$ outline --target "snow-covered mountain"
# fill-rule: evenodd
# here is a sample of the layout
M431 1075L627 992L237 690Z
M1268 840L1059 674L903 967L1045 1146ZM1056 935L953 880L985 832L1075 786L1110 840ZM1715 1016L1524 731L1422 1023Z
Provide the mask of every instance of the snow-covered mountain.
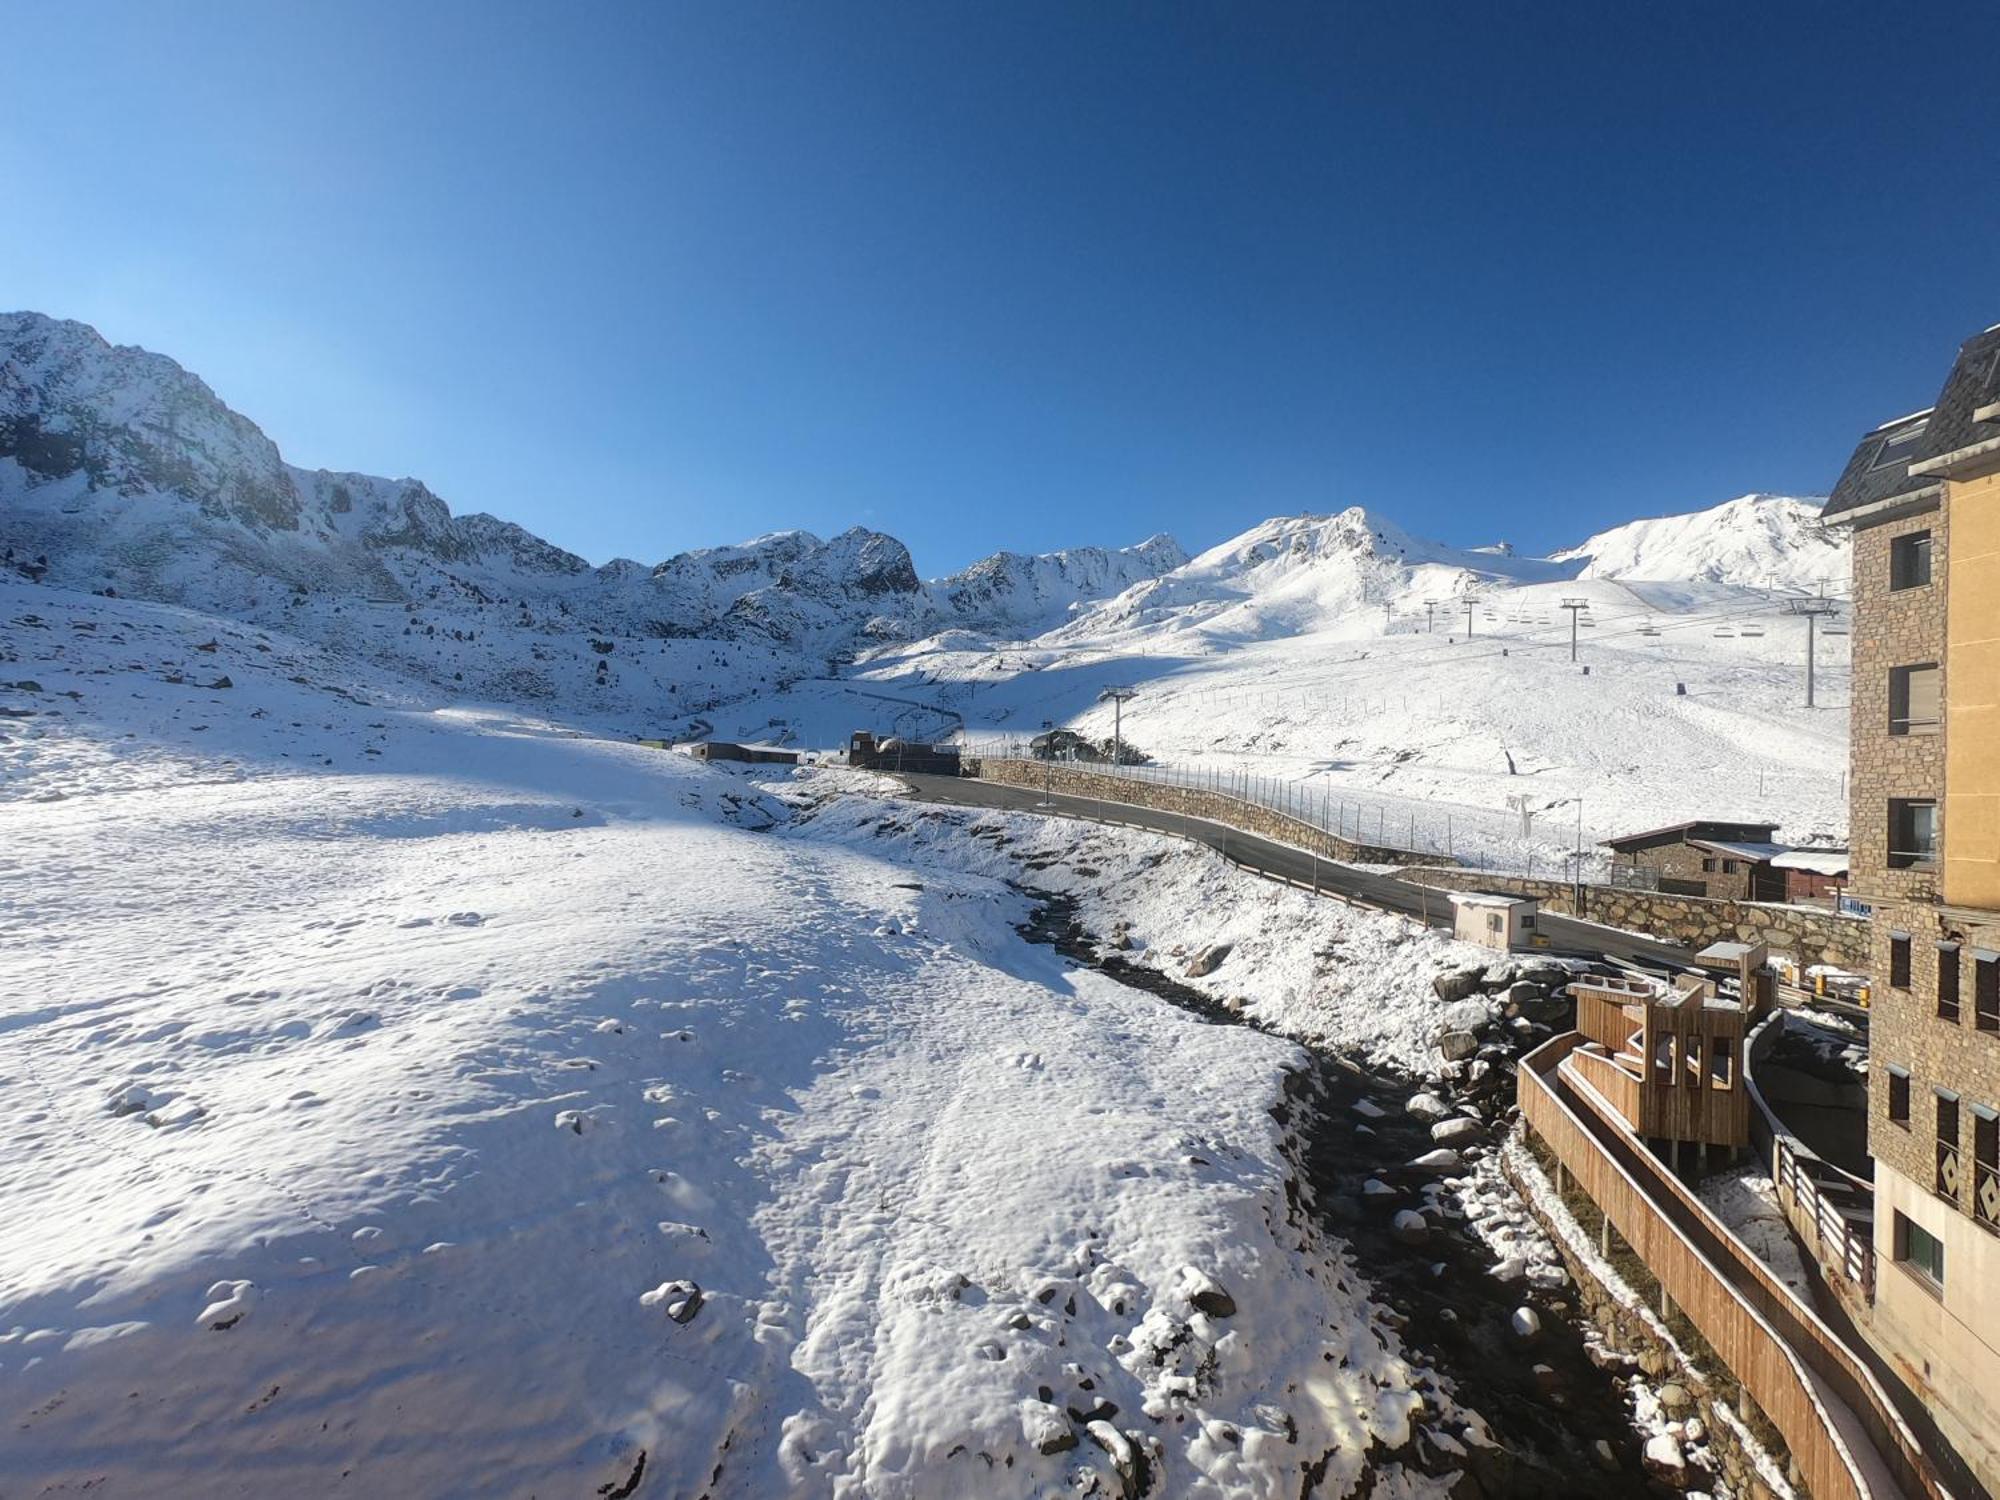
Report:
M1845 548L1817 527L1814 501L1751 494L1704 511L1621 525L1546 558L1522 557L1506 544L1462 547L1421 540L1367 509L1270 519L1190 559L1164 535L1116 552L1087 547L1037 556L1002 553L928 583L897 539L858 527L826 540L798 530L683 553L655 566L619 559L598 567L492 515L456 515L421 482L297 468L195 376L163 356L110 345L85 325L25 313L0 316L0 555L21 574L70 588L152 598L251 621L471 698L559 708L632 733L730 735L823 745L915 706L979 732L1050 721L1090 724L1107 670L1150 681L1164 660L1202 661L1199 693L1176 679L1134 712L1154 751L1212 754L1229 742L1271 752L1334 732L1321 694L1337 663L1382 637L1410 637L1408 671L1438 687L1470 662L1432 650L1467 632L1500 644L1457 692L1426 697L1438 722L1377 723L1355 773L1408 779L1427 759L1476 762L1454 709L1507 688L1513 660L1568 647L1562 597L1590 598L1593 638L1656 662L1703 636L1699 658L1752 664L1730 679L1747 692L1775 692L1801 649L1776 597L1845 577ZM1510 709L1510 763L1557 765L1574 749L1564 724L1602 709L1603 662L1586 704L1564 683L1531 724ZM1236 679L1277 673L1322 706L1308 714ZM1688 764L1706 763L1714 724L1687 726ZM1219 728L1203 704L1253 704ZM1184 723L1158 717L1175 693L1193 712ZM1707 643L1742 626L1749 646Z
M1818 518L1825 498L1748 494L1703 511L1634 521L1597 534L1578 546L1552 554L1552 562L1581 565L1573 576L1581 580L1701 581L1804 592L1845 585L1849 572L1847 543L1841 534L1829 531Z
M1019 637L1041 633L1076 608L1186 561L1177 545L1163 536L1119 552L1088 548L1031 558L1001 552L960 573L926 584L899 540L859 527L827 540L796 530L683 553L653 567L622 559L598 567L492 515L456 515L420 481L295 468L257 427L169 357L108 343L86 325L19 312L0 316L0 548L19 573L70 587L149 597L259 620L385 658L385 664L477 691L578 700L576 706L632 712L643 704L697 714L732 682L740 692L798 677L871 646L966 626ZM705 654L678 649L632 682L628 664L659 655L658 642L709 642ZM576 652L578 636L601 644Z
M1351 634L1380 630L1384 614L1419 606L1426 597L1446 603L1483 587L1549 580L1563 575L1559 564L1517 557L1504 545L1466 550L1414 538L1385 519L1357 506L1330 516L1275 517L1079 615L1058 633L1067 640L1120 632L1196 629L1219 639L1258 640L1330 630Z

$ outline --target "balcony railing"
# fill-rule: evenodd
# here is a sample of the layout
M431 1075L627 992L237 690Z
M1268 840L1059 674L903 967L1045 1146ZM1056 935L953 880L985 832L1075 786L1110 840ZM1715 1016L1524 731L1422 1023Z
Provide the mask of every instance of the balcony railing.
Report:
M1936 1147L1936 1166L1934 1189L1937 1194L1954 1202L1959 1202L1962 1182L1962 1167L1960 1151L1957 1146L1945 1141L1938 1141Z
M1976 1163L1973 1207L1975 1219L1990 1229L2000 1231L2000 1170L1987 1162Z

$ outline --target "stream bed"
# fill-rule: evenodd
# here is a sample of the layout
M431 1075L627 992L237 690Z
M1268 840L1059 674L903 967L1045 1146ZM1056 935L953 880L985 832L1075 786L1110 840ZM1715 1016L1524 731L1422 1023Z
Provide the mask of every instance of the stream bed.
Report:
M1453 1497L1659 1494L1642 1466L1640 1442L1621 1381L1593 1361L1578 1323L1573 1288L1537 1289L1496 1276L1492 1254L1466 1226L1449 1193L1425 1193L1438 1174L1410 1164L1435 1148L1430 1126L1405 1108L1423 1083L1287 1037L1306 1054L1307 1066L1291 1075L1277 1117L1292 1135L1297 1166L1310 1191L1298 1197L1328 1240L1344 1245L1382 1304L1391 1310L1410 1359L1431 1366L1488 1425L1498 1445L1495 1449L1433 1443L1422 1431L1400 1458L1434 1475L1456 1474ZM1208 1024L1268 1029L1171 976L1103 949L1081 926L1069 898L1028 889L1037 906L1021 933L1078 963L1164 1000ZM1399 1209L1422 1210L1431 1227L1419 1233L1396 1224ZM1528 1339L1515 1330L1516 1311L1533 1306L1540 1326ZM1472 1151L1492 1148L1505 1123L1493 1123Z

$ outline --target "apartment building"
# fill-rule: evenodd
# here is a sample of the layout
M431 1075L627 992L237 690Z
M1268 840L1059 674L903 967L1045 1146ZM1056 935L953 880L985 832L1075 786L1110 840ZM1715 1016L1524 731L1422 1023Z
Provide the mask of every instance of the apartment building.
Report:
M1863 436L1825 509L1827 521L1852 528L1854 581L1850 892L1873 907L1869 1146L1875 1161L1877 1293L1866 1331L1936 1415L1941 1429L1987 1489L2000 1491L2000 326L1965 342L1934 407L1886 423Z

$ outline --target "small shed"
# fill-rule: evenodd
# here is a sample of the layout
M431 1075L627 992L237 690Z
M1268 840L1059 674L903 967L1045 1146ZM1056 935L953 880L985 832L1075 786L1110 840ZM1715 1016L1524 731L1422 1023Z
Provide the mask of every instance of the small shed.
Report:
M1458 939L1499 951L1510 951L1535 943L1538 902L1534 897L1482 892L1452 892L1449 897L1454 907L1454 934Z
M1848 883L1850 858L1847 850L1793 849L1772 858L1771 866L1784 874L1785 900L1789 902L1835 905Z

